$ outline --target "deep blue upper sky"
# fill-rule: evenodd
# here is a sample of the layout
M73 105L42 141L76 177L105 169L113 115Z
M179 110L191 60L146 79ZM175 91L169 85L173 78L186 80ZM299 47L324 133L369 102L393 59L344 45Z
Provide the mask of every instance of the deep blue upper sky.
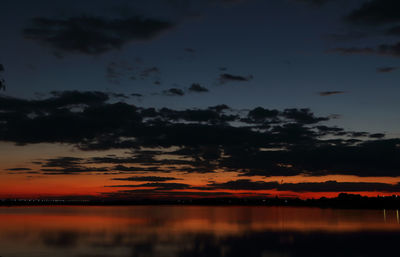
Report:
M398 136L400 121L398 114L400 89L399 85L398 58L395 52L382 53L371 49L382 44L391 44L397 42L395 36L386 36L385 31L396 24L397 20L381 21L371 24L364 17L349 18L350 14L370 1L353 0L309 1L305 0L231 1L214 0L202 1L157 0L147 1L57 1L3 0L0 12L2 19L2 31L0 63L5 66L4 77L7 83L6 95L21 97L38 97L51 91L73 90L90 91L95 90L127 94L138 93L144 96L124 100L142 106L168 107L172 108L205 107L223 103L238 109L260 106L268 108L310 108L318 115L337 114L341 116L331 123L352 130L375 132L386 132L390 136ZM169 22L170 26L160 29L147 38L139 36L127 39L117 50L113 48L94 53L85 53L78 49L60 49L59 45L44 40L37 33L35 38L25 30L36 26L32 19L37 17L57 21L80 17L96 17L108 20L136 17ZM206 93L189 92L188 88L194 83L198 83L210 91ZM221 84L221 74L230 74L246 80L230 79ZM177 96L168 92L171 87L184 90L185 96ZM388 5L395 2L384 0Z

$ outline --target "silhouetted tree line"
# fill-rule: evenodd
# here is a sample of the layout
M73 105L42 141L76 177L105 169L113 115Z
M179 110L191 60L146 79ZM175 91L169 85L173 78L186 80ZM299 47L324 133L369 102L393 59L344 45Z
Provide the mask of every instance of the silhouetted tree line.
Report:
M108 205L112 206L123 205L193 205L216 206L225 206L229 205L236 206L289 206L310 207L333 208L358 209L400 209L400 197L396 195L371 197L363 196L356 194L341 193L337 198L328 198L324 197L317 199L281 198L277 197L273 198L208 198L186 199L137 199L133 200L129 199L104 199L82 200L37 200L15 199L6 199L0 200L0 205L4 206L35 205L76 205L89 206Z

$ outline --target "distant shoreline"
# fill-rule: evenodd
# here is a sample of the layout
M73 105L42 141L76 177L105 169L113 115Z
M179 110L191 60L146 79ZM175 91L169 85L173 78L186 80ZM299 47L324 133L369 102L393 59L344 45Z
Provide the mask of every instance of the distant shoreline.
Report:
M148 206L153 205L198 206L280 206L329 208L342 209L400 209L400 198L396 195L385 197L366 197L358 195L341 193L338 197L334 198L306 199L304 200L296 198L238 198L213 198L191 199L143 199L139 200L125 199L103 199L89 200L31 199L6 199L0 200L0 206L85 206Z

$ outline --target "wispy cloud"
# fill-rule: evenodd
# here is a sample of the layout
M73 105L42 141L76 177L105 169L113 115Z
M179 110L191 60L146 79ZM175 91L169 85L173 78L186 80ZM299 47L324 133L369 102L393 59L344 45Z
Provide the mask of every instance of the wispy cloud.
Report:
M343 94L347 92L344 91L322 91L318 93L320 96L330 96L339 94Z

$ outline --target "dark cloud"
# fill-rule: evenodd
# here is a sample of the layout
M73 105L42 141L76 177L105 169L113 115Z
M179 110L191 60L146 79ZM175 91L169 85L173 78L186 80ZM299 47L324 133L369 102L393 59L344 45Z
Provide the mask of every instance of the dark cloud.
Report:
M218 2L224 4L235 4L242 3L250 0L208 0L211 2Z
M285 109L283 113L283 116L287 118L295 121L302 124L309 124L318 123L322 121L326 121L330 119L326 117L317 117L312 113L310 109L304 108L302 109Z
M386 30L386 35L393 36L400 36L400 26L395 26Z
M216 189L235 190L268 190L275 189L279 186L279 182L271 182L257 181L253 181L246 179L242 179L240 180L230 181L222 183L214 183L208 184L208 187L212 189Z
M176 88L171 88L167 90L165 90L164 89L163 94L169 96L184 96L185 94L185 93L182 89Z
M317 93L321 96L328 96L340 94L344 94L346 92L342 91L324 91Z
M207 108L210 110L215 111L219 113L225 110L230 110L230 107L224 104L220 104L222 105L218 105Z
M195 49L191 48L185 48L184 51L190 53L194 53L197 51Z
M190 109L182 111L171 110L167 108L163 108L159 110L159 114L161 117L171 121L183 121L183 120L187 121L204 123L219 124L225 124L230 121L234 121L239 117L236 115L226 115L220 110L216 110L213 108L224 108L224 106L215 106L217 107L212 107L204 110L200 109Z
M189 200L195 198L204 198L227 197L233 197L234 195L230 193L226 192L192 192L182 191L164 190L159 188L157 189L146 189L124 190L120 190L116 192L107 193L103 193L103 196L114 199L130 199L134 198L136 200L147 199L145 200L152 199L158 199L156 200L163 199L170 200L176 198L180 200L185 199Z
M397 67L379 67L378 69L377 67L377 72L382 73L389 73L394 71L397 70Z
M106 167L100 167L102 168L96 167L90 167L77 166L73 167L58 169L41 169L42 174L47 175L66 175L70 174L97 173L106 173L110 170Z
M253 176L288 176L304 174L318 176L334 174L343 175L399 177L400 163L399 139L384 139L384 134L379 133L371 134L365 132L347 131L342 128L323 124L331 118L316 115L309 109L286 109L282 111L260 107L249 110L233 110L224 104L202 109L175 110L167 108L143 108L120 102L114 103L107 93L67 91L68 92L53 92L50 97L39 100L29 100L0 96L0 141L11 142L21 145L33 143L65 143L84 151L99 150L124 149L131 150L124 156L101 156L85 158L71 157L62 157L35 161L39 171L46 174L94 174L98 173L117 174L136 174L150 172L185 172L212 173L219 170L238 172L242 175Z
M132 156L126 157L112 157L108 156L102 157L93 157L87 160L87 163L94 164L106 163L107 164L119 164L114 168L120 170L130 169L133 167L128 167L120 165L122 164L131 164L135 163L135 164L148 161L154 161L153 157L156 153L139 152L141 153L139 154L132 154ZM161 154L161 152L158 153Z
M354 10L345 18L350 22L361 24L374 25L378 25L387 23L400 22L400 5L399 1L395 0L370 0L372 1L367 1L363 4L362 4L360 8Z
M158 74L160 73L160 69L157 67L153 66L153 67L143 69L140 73L140 77L143 79L148 78L148 77L153 75L154 74Z
M7 170L12 171L29 171L33 169L28 168L12 168Z
M373 36L380 35L380 41L382 37L387 42L372 46L360 46L340 47L327 50L330 52L348 55L349 54L370 54L386 56L399 57L400 55L400 42L394 43L391 37L400 35L400 29L397 23L400 21L400 17L399 13L400 9L400 5L398 1L394 0L371 0L369 1L365 1L359 8L355 9L346 16L345 15L345 20L353 25L358 25L358 29L365 32L350 33L350 35L355 35L359 34L360 38L361 38L368 33ZM381 72L379 67L377 72ZM385 68L381 71L385 73Z
M5 92L6 89L5 80L1 78L0 79L0 90L4 90Z
M313 137L302 135L297 135L290 138L279 138L295 145L290 150L282 151L245 151L238 149L227 149L225 154L229 154L233 157L221 160L222 165L230 168L243 171L243 175L254 176L288 176L304 174L312 176L321 176L330 174L345 175L353 175L365 177L374 176L385 176L398 177L398 171L396 170L400 163L397 159L400 154L399 144L399 140L381 140L365 142L366 143L359 142L355 145L344 143L346 141L324 141L329 144L322 146L317 146L322 142L316 142ZM301 143L305 146L298 147Z
M118 165L114 167L109 170L119 171L118 172L123 174L130 173L137 173L156 172L161 172L165 171L166 172L170 172L167 170L163 170L158 167L154 167L132 166ZM147 163L153 163L149 160L142 160L142 163L140 160L136 160L128 163L138 163L142 164ZM156 162L155 159L154 162ZM102 163L101 160L100 163Z
M376 133L374 134L370 134L369 137L372 138L379 138L380 139L385 137L385 134L381 133Z
M38 100L33 102L47 104L53 106L47 106L48 108L61 107L65 106L66 107L73 105L78 105L82 104L88 106L93 106L100 105L104 103L109 100L109 94L101 92L95 91L89 91L85 92L77 91L51 91L52 98L47 99L49 100L42 101Z
M252 80L253 78L253 76L252 75L246 76L248 77L238 75L234 75L227 73L222 73L219 78L219 82L220 84L224 84L230 82L247 82Z
M170 190L180 190L187 189L191 188L191 186L187 184L179 183L164 183L156 182L152 182L150 183L146 183L135 185L118 185L108 186L106 187L123 188L153 188L153 190L159 190L163 191Z
M193 83L189 89L190 92L202 93L203 92L208 92L210 91L206 88L197 83Z
M266 120L277 119L280 112L277 110L273 110L265 109L261 107L257 107L248 112L248 120L257 123L264 123Z
M111 180L127 181L144 182L164 182L174 180L179 180L176 178L172 177L168 177L150 176L134 176L136 177L120 178L115 178Z
M128 99L130 98L129 95L128 95L121 93L109 93L109 96L113 98L124 99Z
M154 38L162 32L173 27L172 23L165 21L153 19L148 19L140 17L120 18L109 19L104 17L85 16L58 19L44 18L40 17L32 19L31 27L23 29L24 38L35 40L50 46L59 51L92 55L100 54L112 50L119 49L128 43L137 40L148 40Z
M400 42L393 44L382 44L378 46L375 50L375 54L392 56L397 57L399 57L400 55Z
M0 77L0 91L1 89L5 90L6 88L5 82L4 78ZM3 73L5 70L3 65L1 63L0 65L0 73Z
M11 168L6 170L9 171L8 174L25 174L29 176L27 177L29 177L34 174L41 174L41 172L39 171L34 171L30 168L24 167L19 167L15 168Z
M132 93L131 96L136 97L143 97L143 95L138 93Z
M356 47L344 48L336 48L328 50L327 52L337 53L346 55L355 54L371 54L388 56L399 57L400 55L400 42L393 44L382 44L374 48L369 47L363 48Z
M55 158L47 159L45 162L41 163L43 167L74 167L80 165L84 159L76 157L57 157L59 158Z
M345 55L358 54L376 54L376 50L373 48L367 47L363 48L357 47L353 47L345 48L341 47L339 48L334 48L327 51L329 53L337 53Z
M271 182L259 181L252 181L248 179L242 179L240 180L230 181L222 183L212 183L202 187L193 187L187 184L175 183L149 183L134 185L122 185L110 186L113 187L135 187L139 188L148 187L155 188L155 190L180 190L184 189L207 190L205 191L214 190L236 190L240 191L244 190L249 191L274 190L282 191L301 192L356 192L367 191L390 192L400 192L400 184L375 183L361 182L341 182L331 181L307 183L280 183L275 181Z
M42 168L40 170L43 174L50 175L78 174L85 173L89 173L100 172L102 173L110 171L107 167L89 167L83 165L85 159L74 157L59 157L57 158L48 159L41 163Z
M296 0L294 1L305 3L307 4L320 6L333 0Z
M343 33L333 33L326 36L325 38L330 40L337 41L348 41L364 39L364 38L368 37L368 34L364 32L352 31L351 32Z
M109 98L108 94L97 92L84 92L68 91L66 92L54 92L53 97L43 100L30 100L22 101L19 99L7 97L1 97L0 102L0 107L4 112L0 118L7 123L7 126L2 128L0 133L2 138L7 137L11 140L14 138L21 143L36 143L32 140L39 140L36 142L52 142L60 140L60 135L64 134L62 141L71 143L77 140L84 142L107 130L120 126L123 117L130 116L130 123L136 112L136 107L123 103L105 104ZM103 118L109 116L106 120Z

